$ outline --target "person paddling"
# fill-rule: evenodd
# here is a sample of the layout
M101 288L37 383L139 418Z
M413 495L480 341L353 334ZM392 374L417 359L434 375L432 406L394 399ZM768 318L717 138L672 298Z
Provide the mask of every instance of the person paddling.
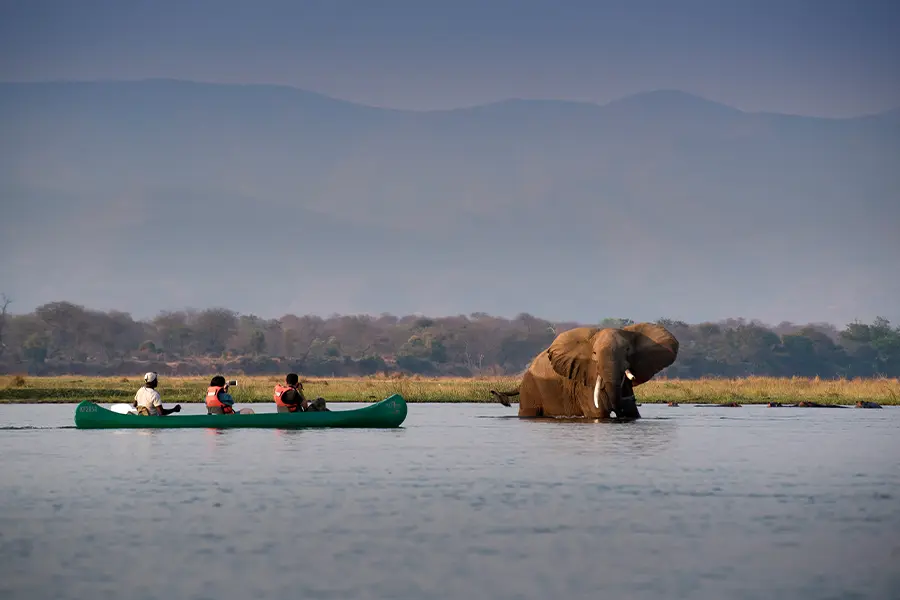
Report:
M206 395L206 403L208 414L235 414L233 397L228 393L228 384L223 376L216 376L211 379Z
M167 409L163 407L160 394L156 390L158 383L158 376L156 372L147 372L144 376L144 385L136 392L132 406L137 407L137 414L141 416L164 416L181 411L181 404L176 404L172 409Z

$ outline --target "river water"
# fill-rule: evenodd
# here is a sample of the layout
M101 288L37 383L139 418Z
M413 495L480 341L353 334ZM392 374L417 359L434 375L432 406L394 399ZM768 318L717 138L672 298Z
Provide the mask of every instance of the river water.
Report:
M344 599L677 599L900 599L900 409L866 410L642 406L643 420L631 423L566 423L512 419L516 409L493 405L411 404L405 426L396 430L230 430L86 431L73 429L74 405L1 405L0 423L0 598L33 599L240 599L263 598ZM185 413L201 412L199 405L185 405ZM358 406L335 403L334 411Z

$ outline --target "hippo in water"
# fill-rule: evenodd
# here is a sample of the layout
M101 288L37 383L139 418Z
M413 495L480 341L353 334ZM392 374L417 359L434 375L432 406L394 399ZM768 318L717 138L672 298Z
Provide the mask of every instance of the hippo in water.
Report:
M874 402L868 401L858 400L855 405L858 408L877 408L879 409L883 407L879 404Z

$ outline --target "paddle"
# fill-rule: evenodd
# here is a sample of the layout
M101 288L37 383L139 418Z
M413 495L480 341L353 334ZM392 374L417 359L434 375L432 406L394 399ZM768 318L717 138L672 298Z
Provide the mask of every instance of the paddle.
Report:
M117 404L113 404L110 408L111 411L121 414L137 414L137 409L130 404L124 403L119 403ZM180 411L175 408L170 409L162 409L165 415ZM175 405L178 407L179 405Z
M111 405L110 410L117 413L122 414L136 414L136 410L131 404L123 403L120 403ZM244 408L236 412L239 414L255 414L255 411L251 408Z

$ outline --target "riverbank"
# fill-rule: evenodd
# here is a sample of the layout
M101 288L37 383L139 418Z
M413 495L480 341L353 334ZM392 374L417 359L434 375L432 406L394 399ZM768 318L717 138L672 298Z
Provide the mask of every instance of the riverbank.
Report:
M791 403L806 401L832 405L853 405L859 400L876 402L883 405L900 405L900 378L855 379L779 378L750 377L751 378L685 380L665 379L653 380L635 389L640 403L660 403L723 404L733 402L744 404ZM336 378L304 380L304 391L311 399L321 395L329 402L373 402L399 392L409 403L424 402L492 402L489 389L508 390L515 388L521 377L433 378L412 377L390 378ZM109 403L130 401L142 383L141 377L50 377L0 376L0 403L71 403L86 400ZM158 388L166 404L203 402L209 379L198 377L163 377ZM230 389L237 403L272 402L272 387L282 379L277 376L237 376L238 385Z

